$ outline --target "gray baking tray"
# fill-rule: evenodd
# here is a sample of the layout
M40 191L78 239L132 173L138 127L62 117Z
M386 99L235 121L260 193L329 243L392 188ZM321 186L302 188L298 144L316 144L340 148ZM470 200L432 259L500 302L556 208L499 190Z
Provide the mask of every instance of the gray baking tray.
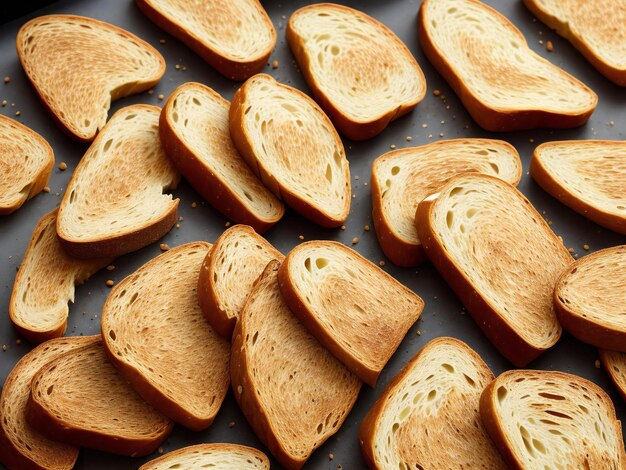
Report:
M520 1L487 0L522 30L532 49L583 81L599 95L599 106L586 126L571 130L541 130L496 134L485 132L475 125L453 92L425 58L417 42L416 18L420 0L339 1L364 11L389 26L413 52L427 77L428 93L415 111L392 123L383 133L371 140L358 143L344 140L351 170L354 198L345 230L319 228L289 210L283 220L265 236L285 254L303 239L334 239L349 245L355 236L360 240L353 248L376 263L384 259L372 227L369 183L372 161L395 145L399 148L459 137L488 137L504 139L515 145L521 156L525 171L519 188L552 224L552 228L578 256L603 248L626 243L626 237L605 230L562 205L539 188L526 173L534 146L546 141L568 139L624 139L626 91L605 79L568 43L532 17ZM209 85L230 100L240 84L222 78L187 47L152 24L130 0L64 0L0 26L0 77L11 76L10 84L0 83L0 99L9 102L0 112L12 117L20 110L18 120L42 134L54 148L56 163L49 184L51 192L37 196L12 215L0 217L0 345L6 345L6 352L0 351L0 384L14 365L31 347L19 338L7 316L12 283L33 229L40 217L57 206L72 173L88 145L72 142L58 129L35 96L19 63L15 50L15 36L20 26L30 18L48 13L70 13L93 17L127 29L155 46L167 60L167 72L151 95L145 93L115 101L109 114L124 106L135 103L163 104L158 95L166 96L185 81L197 81ZM384 269L420 295L427 303L420 320L410 331L383 372L375 389L363 385L358 401L339 432L312 455L305 469L364 469L357 436L359 425L370 406L401 367L432 338L445 335L460 338L476 350L496 374L512 367L491 345L432 266L427 263L417 268L397 268L387 261ZM115 261L116 270L99 272L76 290L76 302L71 306L67 335L99 334L100 311L110 290L105 284L107 279L119 281L160 252L158 243ZM558 344L529 366L540 369L555 369L577 374L600 384L613 398L620 420L626 419L626 408L605 372L596 367L597 351L565 334ZM254 436L230 391L212 427L197 434L178 425L162 447L165 452L193 444L208 442L228 442L246 444L268 451ZM225 229L226 219L207 204L184 180L173 194L181 199L180 214L185 219L161 241L173 247L194 240L214 241ZM278 32L278 42L269 62L279 60L277 70L267 65L265 71L280 81L309 92L285 41L285 25L291 13L308 2L301 0L263 2ZM158 455L140 459L122 458L82 449L76 469L133 469ZM544 42L553 41L554 51L548 54ZM432 94L436 88L446 97L445 101ZM67 171L58 170L59 162L67 163Z

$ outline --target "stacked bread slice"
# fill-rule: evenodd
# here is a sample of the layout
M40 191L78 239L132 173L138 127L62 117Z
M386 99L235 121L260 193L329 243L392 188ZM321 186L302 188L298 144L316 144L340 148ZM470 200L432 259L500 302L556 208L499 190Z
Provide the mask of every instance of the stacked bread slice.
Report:
M270 461L260 450L245 446L233 444L200 444L176 450L142 465L139 470L169 470L177 468L185 469L206 468L216 468L222 470L270 470Z

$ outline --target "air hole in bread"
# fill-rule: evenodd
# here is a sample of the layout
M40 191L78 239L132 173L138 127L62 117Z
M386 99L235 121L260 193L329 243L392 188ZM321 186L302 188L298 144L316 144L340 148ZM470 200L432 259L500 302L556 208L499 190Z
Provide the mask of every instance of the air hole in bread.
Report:
M173 112L172 115L172 117L173 121L177 123L179 119L179 116L177 112Z
M544 398L552 400L565 400L565 397L561 395L558 395L546 392L539 392L538 395Z
M116 334L114 330L110 330L108 334L110 338L114 341L116 340Z
M322 269L326 267L329 263L328 259L324 258L317 258L315 263L317 268L320 269Z
M103 152L107 152L109 149L113 141L113 139L110 139L106 141L103 147Z
M395 176L396 175L400 172L400 167L398 166L393 166L391 170L391 174Z
M124 118L126 119L124 120L131 120L138 116L135 114L130 114Z
M454 373L455 372L455 368L450 364L445 363L441 365L444 369L450 373Z
M51 395L53 391L54 387L54 385L52 385L48 387L46 391L47 395Z
M494 163L489 163L489 164L494 171L496 175L498 175L500 171L498 165Z
M333 178L332 169L330 165L331 164L327 164L325 175L326 179L330 182L332 183Z
M454 188L450 191L450 196L453 196L457 195L462 192L464 188L460 186L458 186Z
M432 390L428 393L427 398L428 401L433 401L437 396L437 390Z
M446 223L448 227L448 228L452 228L453 223L454 213L451 211L447 211L446 218Z
M258 338L259 331L258 333L258 331L254 333L252 340L252 344L255 345Z
M504 386L500 386L497 390L497 399L499 403L502 403L506 397L508 392L508 391Z
M308 272L312 272L311 263L311 258L309 257L310 258L306 258L304 262L304 265Z

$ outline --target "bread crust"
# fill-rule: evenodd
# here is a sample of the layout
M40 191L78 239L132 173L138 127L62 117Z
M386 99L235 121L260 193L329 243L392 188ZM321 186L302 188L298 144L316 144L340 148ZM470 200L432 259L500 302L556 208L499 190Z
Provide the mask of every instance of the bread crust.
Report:
M444 56L432 42L424 16L425 6L432 0L424 0L418 14L418 39L425 55L439 73L443 76L460 99L469 113L479 126L488 131L503 132L537 128L568 128L577 127L585 124L595 109L597 102L597 97L593 91L581 83L595 98L593 105L582 113L556 113L540 109L524 110L497 110L486 105L473 95L463 78L456 74L451 64L447 62ZM503 16L492 8L481 3L483 7L499 17ZM514 31L526 45L526 40L520 32L513 27Z
M276 32L270 19L258 0L251 0L257 7L266 24L272 33L273 39L271 46L257 56L245 61L227 57L221 54L203 42L191 31L170 18L151 4L151 0L135 0L138 7L153 23L184 43L221 74L230 79L238 81L244 80L261 71L267 62L275 46L277 37Z
M312 74L304 43L293 27L295 17L304 10L321 7L332 8L363 17L378 27L389 30L389 28L372 17L346 6L329 3L320 3L303 7L295 11L290 17L286 30L286 36L288 44L294 55L301 71L316 100L341 133L351 140L358 141L370 139L381 132L393 121L413 110L424 97L426 92L426 79L416 60L403 42L396 36L397 42L405 51L408 59L415 63L420 75L419 79L423 84L423 92L412 101L400 104L394 109L381 114L370 120L355 120L346 115L324 92Z
M626 217L621 217L616 214L608 213L582 200L572 193L555 178L551 174L547 169L541 160L540 153L542 149L548 146L571 143L571 141L556 141L544 143L538 146L533 153L530 163L530 176L547 192L562 203L597 224L623 235L626 235ZM599 145L608 141L596 140L585 141L585 142Z
M611 354L614 352L603 348L598 348L599 357L602 365L614 384L623 400L626 401L626 388L624 388L624 384L620 381L612 363Z
M190 452L199 451L238 452L245 452L251 454L261 460L265 466L267 470L270 470L270 462L266 455L258 449L251 447L242 445L227 443L213 443L209 444L200 444L181 448L161 456L146 463L139 468L139 470L165 470L170 460L179 456L183 456Z

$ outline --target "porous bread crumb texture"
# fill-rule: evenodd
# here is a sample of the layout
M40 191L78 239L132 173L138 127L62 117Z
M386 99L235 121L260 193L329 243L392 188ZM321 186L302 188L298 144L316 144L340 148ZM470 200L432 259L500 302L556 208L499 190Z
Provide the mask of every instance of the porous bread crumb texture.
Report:
M418 203L457 174L468 172L478 172L491 175L515 185L520 181L522 171L520 158L514 147L503 141L488 139L454 139L412 148L403 149L390 152L376 159L373 165L372 178L376 180L381 191L377 196L381 199L382 214L387 225L393 230L396 237L408 243L420 244L415 226L415 214Z
M211 246L204 242L193 242L172 249L148 262L115 287L104 307L102 319L103 336L114 363L118 363L144 378L154 393L163 395L193 419L209 421L217 414L228 388L230 345L209 326L200 309L197 299L197 283L200 267Z
M91 140L106 123L108 110L112 100L146 89L158 81L165 71L165 63L161 55L152 47L132 34L112 25L89 18L67 15L50 15L36 18L23 25L17 37L17 47L24 70L46 104L61 123L75 136L84 140Z
M95 272L110 263L111 260L99 259L82 260L70 257L63 251L56 234L56 219L57 209L42 218L34 230L26 253L19 269L13 288L9 309L12 322L22 329L41 334L52 333L67 321L69 301L74 302L75 285L82 283Z
M244 62L251 62L264 56L273 46L276 40L276 35L271 22L258 0L207 0L200 2L190 2L186 0L146 0L147 4L172 21L176 22L193 37L202 42L205 46L228 59Z
M177 88L170 98L166 110L168 122L176 134L197 157L205 167L219 178L223 185L232 190L249 211L259 218L265 220L279 220L284 210L282 203L262 184L236 150L230 136L228 119L229 115L230 103L210 88L198 83L188 83Z
M345 220L350 206L350 180L348 163L341 140L330 121L316 103L305 95L290 87L280 84L267 75L260 74L246 82L242 121L246 136L254 152L255 163L282 187L309 205L317 208L330 218ZM280 197L281 189L274 192Z
M345 353L369 369L380 371L391 357L409 329L418 318L423 308L423 301L415 294L386 273L351 249L337 242L306 242L290 251L288 267L289 286L304 304L308 315L326 331Z
M101 342L98 342L70 352L50 362L39 371L33 379L31 396L33 400L41 406L61 425L103 435L131 440L145 440L158 439L166 433L170 427L170 421L158 413L139 397L116 370L107 360Z
M411 362L401 373L401 379L383 393L384 406L377 420L376 431L373 437L374 458L378 468L391 468L405 470L417 468L432 468L503 469L507 468L483 427L479 413L479 399L483 389L494 379L491 371L475 352L462 342L448 338L438 338L426 345L415 361Z
M306 61L300 61L301 66L307 66L315 83L331 103L352 121L370 122L405 105L414 105L422 99L426 90L426 82L419 66L408 49L390 29L362 12L347 7L331 4L315 4L296 11L290 19L290 27L302 45Z
M618 470L624 467L624 445L620 426L611 400L601 388L586 380L573 375L556 372L516 370L506 372L497 378L489 398L493 405L494 419L507 440L507 445L524 468L533 469L547 469L593 468Z
M27 200L35 196L43 187L47 181L54 163L54 155L51 147L41 136L25 126L5 116L0 115L0 175L0 215L12 212L21 206Z
M278 443L292 459L304 461L318 447L338 430L356 400L360 387L360 381L353 375L310 335L288 308L281 297L277 276L278 262L271 262L249 297L240 318L243 343L241 354L245 356L248 367L250 389L242 393L254 393L259 401L261 409L256 412L264 414Z
M567 114L573 114L585 112L594 107L597 99L594 93L573 77L533 52L520 32L509 20L495 10L476 0L425 0L421 10L428 35L435 48L476 98L491 109L507 112L511 110L538 110Z
M578 259L564 274L556 288L556 296L558 301L572 314L594 323L608 328L626 331L626 244L597 252Z
M144 105L132 105L122 109L113 116L82 158L71 179L59 209L57 230L60 237L79 243L85 243L127 235L158 222L177 205L170 195L162 192L178 184L179 175L161 146L158 130L160 108Z
M602 365L618 388L622 396L626 401L626 353L606 350L600 350L600 358L602 362Z
M561 328L557 321L553 306L554 287L559 276L572 260L567 251L528 201L513 187L495 178L477 174L466 173L451 180L442 188L432 209L430 222L439 244L443 246L445 253L464 275L468 283L525 342L536 348L547 349L560 338Z
M626 219L626 142L620 141L565 141L561 142L551 142L540 145L535 151L534 156L552 178L568 192L578 199L605 213Z
M23 356L6 378L0 399L0 430L22 456L40 467L67 470L72 469L78 455L78 448L51 440L43 436L30 426L26 419L26 407L31 391L31 380L40 369L49 362L77 348L87 345L96 341L98 337L71 337L51 340L39 346ZM6 465L9 455L0 456L0 461Z
M241 225L235 225L224 232L216 241L211 254L211 263L209 267L211 271L210 278L219 309L224 313L227 318L237 318L253 285L271 260L276 259L280 261L285 257L250 227Z
M253 448L232 444L201 444L176 450L141 466L139 470L163 470L205 468L215 468L221 470L270 470L269 460L263 453Z

